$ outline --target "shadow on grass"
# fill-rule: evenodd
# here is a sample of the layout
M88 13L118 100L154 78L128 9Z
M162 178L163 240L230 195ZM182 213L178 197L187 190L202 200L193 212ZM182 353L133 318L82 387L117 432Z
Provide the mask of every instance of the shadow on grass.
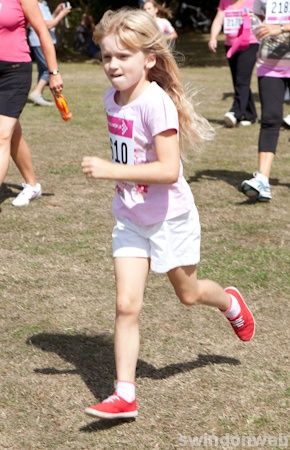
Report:
M106 334L101 334L93 336L88 336L84 334L71 335L65 334L40 333L32 336L26 340L26 344L35 346L46 352L51 352L56 354L65 361L74 366L74 369L57 369L53 367L38 368L34 369L35 373L51 375L76 374L80 376L95 398L105 398L112 393L112 387L114 383L114 376L115 370L113 336ZM149 378L157 380L165 379L180 373L189 371L209 365L216 364L239 365L240 361L238 359L221 355L215 355L199 354L197 359L189 361L172 364L159 368L154 367L153 365L142 360L138 360L137 369L137 378ZM106 421L99 421L92 426L91 424L80 430L89 432L112 427L124 422L125 421L116 420L109 423Z
M1 204L6 200L9 198L14 198L22 191L23 187L23 186L19 184L9 183L3 183L0 189L0 204ZM56 194L52 193L48 193L42 192L42 197L48 196L47 197L53 196ZM14 189L15 190L17 191L15 193Z
M0 189L0 204L1 204L7 199L16 197L17 193L14 193L12 189L13 188L21 190L23 186L14 184L3 183Z

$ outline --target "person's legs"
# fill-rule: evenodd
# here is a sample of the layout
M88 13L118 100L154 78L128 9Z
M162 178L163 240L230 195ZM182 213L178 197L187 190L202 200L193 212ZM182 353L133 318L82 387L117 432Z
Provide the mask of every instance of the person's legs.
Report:
M33 89L29 96L29 99L36 104L40 106L48 106L53 104L53 102L45 100L43 97L43 92L45 88L49 82L49 76L47 64L43 53L41 47L33 47L33 51L38 68L38 81L36 85Z
M116 286L116 307L115 336L114 340L115 346L115 352L116 372L117 380L115 393L107 399L95 405L93 405L85 409L85 413L89 415L108 419L136 417L138 413L135 398L135 375L139 349L139 315L142 307L144 291L149 269L149 260L146 258L121 257L114 259Z
M237 98L238 109L237 113L237 117L238 121L244 120L252 123L256 121L257 116L256 109L252 93L250 88L253 69L256 61L256 57L258 48L258 44L252 44L245 50L237 53L236 80L236 88L235 90Z
M41 197L42 192L40 183L36 183L36 179L35 174L32 163L32 156L29 148L23 136L21 126L19 121L17 121L12 138L11 143L11 156L19 171L23 177L25 181L23 184L23 190L16 196L12 202L13 206L27 206L31 200Z
M3 182L6 176L8 170L10 158L11 146L11 141L14 129L16 125L17 119L15 118L0 115L0 187Z
M177 296L184 305L196 305L198 304L210 306L218 308L223 311L226 311L230 305L230 300L228 295L224 291L222 287L216 283L208 279L200 280L197 279L197 270L196 266L188 266L184 267L180 267L172 269L168 273L168 277L175 290Z
M272 165L276 151L279 135L280 128L283 116L283 103L287 80L274 77L260 77L258 79L262 113L258 147L258 170L251 179L242 181L241 188L243 193L253 200L264 201L269 201L272 197L269 183L269 179Z
M228 62L231 74L234 92L234 97L232 105L229 111L225 113L224 118L225 125L230 128L235 126L237 125L237 121L236 112L238 112L237 96L236 87L237 65L237 57L235 53L231 58L228 58ZM226 54L230 47L226 46L225 45Z
M32 163L32 157L31 152L23 136L21 126L19 121L17 121L12 138L11 143L11 156L19 171L23 177L25 181L25 183L29 184L33 186L36 184L36 178Z
M224 289L217 283L207 279L201 280L197 280L197 271L196 266L187 266L173 269L168 272L168 277L175 290L176 294L182 303L188 306L197 305L205 305L217 308L223 312L229 321L232 327L239 338L244 341L248 341L253 338L255 331L255 322L252 314L238 290L232 287Z
M114 262L115 266L116 290L116 311L115 334L115 350L116 370L117 380L122 380L132 382L135 380L135 373L139 349L139 325L138 321L140 312L142 307L145 285L149 269L149 260L145 258L115 258Z

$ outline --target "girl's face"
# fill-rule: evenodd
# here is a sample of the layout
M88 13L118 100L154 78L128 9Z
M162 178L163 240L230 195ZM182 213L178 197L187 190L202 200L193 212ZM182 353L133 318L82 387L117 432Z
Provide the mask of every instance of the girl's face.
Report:
M121 98L125 101L131 101L141 93L145 85L147 86L148 82L147 77L148 70L155 65L155 57L152 55L146 55L141 51L135 51L127 48L122 45L118 37L114 35L108 35L103 38L100 44L103 66L105 73L115 89L120 92Z
M158 9L159 8L157 8L149 1L150 2L145 2L144 6L144 10L148 13L153 17L157 17Z

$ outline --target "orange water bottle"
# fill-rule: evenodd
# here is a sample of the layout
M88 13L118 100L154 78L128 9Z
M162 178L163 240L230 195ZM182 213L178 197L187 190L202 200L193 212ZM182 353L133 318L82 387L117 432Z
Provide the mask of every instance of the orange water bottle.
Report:
M70 120L72 118L72 114L69 109L67 102L65 98L62 94L58 93L53 93L54 97L55 103L58 109L59 110L63 120L66 121Z

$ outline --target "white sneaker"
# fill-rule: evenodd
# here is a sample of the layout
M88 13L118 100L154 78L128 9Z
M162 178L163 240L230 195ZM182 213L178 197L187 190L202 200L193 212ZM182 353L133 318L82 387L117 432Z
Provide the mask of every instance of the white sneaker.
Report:
M230 112L225 113L224 116L224 122L226 127L231 128L236 126L237 124L237 120L235 116L234 112L228 111Z
M250 199L259 201L264 202L268 202L272 197L269 183L264 175L263 175L256 171L253 178L248 180L244 180L241 184L241 189L244 194Z
M26 206L30 203L31 200L41 197L42 193L41 185L38 182L35 186L29 185L31 184L22 183L23 189L12 202L12 205L15 206L19 207Z
M52 101L48 101L43 98L42 95L32 92L29 96L29 100L30 100L35 104L39 106L52 106L53 104L53 102Z
M289 114L283 118L284 125L285 123L289 128L290 126L290 114Z
M247 120L242 120L239 122L239 126L244 126L242 127L251 126L253 123L251 121Z

